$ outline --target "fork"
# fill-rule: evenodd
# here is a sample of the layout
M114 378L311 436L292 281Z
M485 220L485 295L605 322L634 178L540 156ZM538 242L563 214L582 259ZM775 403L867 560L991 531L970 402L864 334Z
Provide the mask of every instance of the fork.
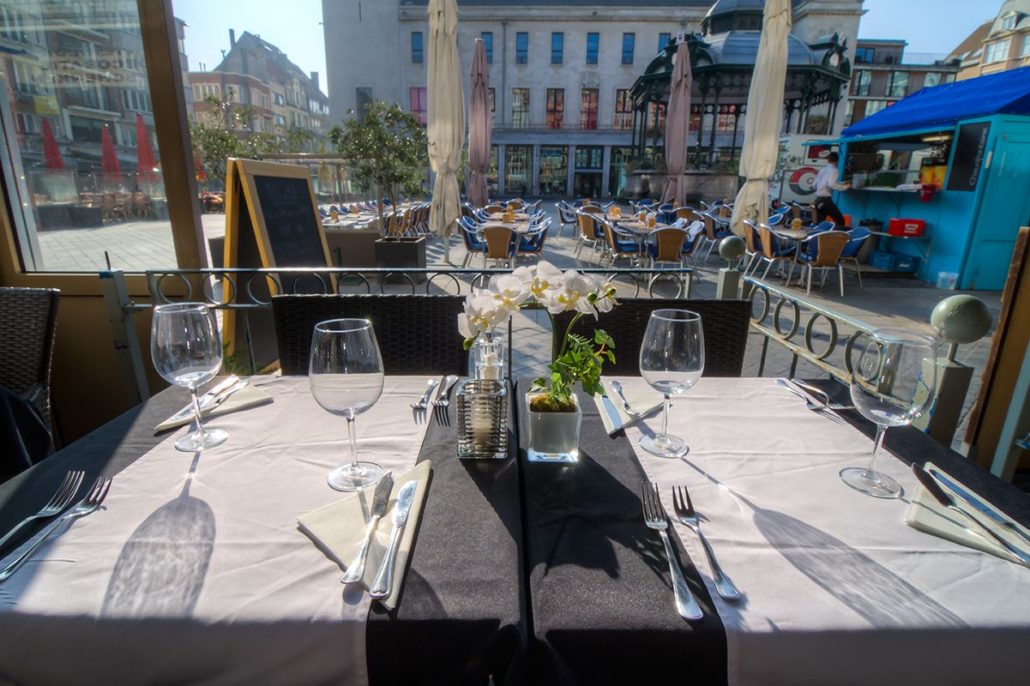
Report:
M688 489L684 486L679 486L672 489L674 507L678 520L693 530L701 542L712 570L715 586L720 597L729 600L738 600L742 595L729 578L723 571L717 561L713 550L707 539L703 534L700 527L700 519L692 504Z
M439 382L435 379L430 379L427 383L427 388L418 402L411 404L413 412L413 417L416 424L421 424L426 420L429 398L433 391L437 386Z
M35 514L23 520L0 540L0 549L5 544L28 523L36 519L44 519L57 515L67 507L72 501L81 484L84 474L82 470L68 471L61 484L50 500Z
M669 524L665 513L659 500L657 483L641 482L642 495L641 500L644 519L648 528L658 531L663 541L668 559L670 572L672 578L675 601L678 613L687 620L699 620L703 618L703 613L699 605L689 589L682 571L678 563L673 546L667 532Z
M98 477L86 496L62 516L47 526L34 537L24 551L20 554L0 572L0 582L4 581L16 572L29 557L46 542L54 531L64 522L87 515L98 509L106 497L112 482L111 478Z
M815 402L801 391L795 388L785 379L777 379L777 383L796 396L805 401L808 409L828 418L835 422L844 425L846 421L826 406Z
M434 409L434 416L439 424L445 426L450 426L449 409L449 391L458 380L458 376L454 375L447 375L436 398L432 402Z

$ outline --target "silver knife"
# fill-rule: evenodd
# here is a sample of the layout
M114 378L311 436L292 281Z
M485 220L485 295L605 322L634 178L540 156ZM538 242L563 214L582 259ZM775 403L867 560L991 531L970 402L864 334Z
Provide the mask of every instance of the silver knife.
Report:
M1030 538L1016 524L993 509L976 496L932 467L929 471L931 475L968 504L1011 532L1016 534L1030 544Z
M363 574L366 561L372 538L379 520L385 515L393 485L392 472L387 472L376 483L370 512L371 516L365 530L362 544L356 557L347 567L346 571L341 580L343 584L358 582Z
M622 429L622 420L615 405L605 393L600 396L602 406L604 409L612 425L611 431L614 432L618 431Z
M370 589L370 597L375 598L384 598L389 596L392 588L395 562L402 532L412 505L414 494L418 484L417 480L411 480L403 485L398 494L393 515L393 526L387 553L383 560Z
M199 399L200 406L202 411L209 408L219 394L228 389L241 380L237 375L230 375L210 389ZM174 414L167 421L179 421L193 416L194 412L193 404L189 403Z

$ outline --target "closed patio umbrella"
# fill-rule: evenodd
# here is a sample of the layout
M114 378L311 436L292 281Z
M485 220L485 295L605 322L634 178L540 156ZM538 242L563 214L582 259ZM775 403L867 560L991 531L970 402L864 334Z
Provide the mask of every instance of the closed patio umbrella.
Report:
M101 166L105 176L114 181L121 181L121 173L120 164L107 126L101 127Z
M429 224L431 231L445 238L445 259L449 260L449 237L452 226L460 215L460 196L456 173L460 167L465 125L464 101L457 47L457 9L455 0L430 0L428 8L430 35L428 70L428 151L432 168L436 175L431 205Z
M763 223L768 220L768 180L774 174L779 148L779 137L783 124L784 98L788 47L787 42L792 23L790 0L766 0L763 17L763 24L755 69L751 78L745 123L745 135L738 174L746 179L744 185L736 196L731 222L733 232L742 236L744 218Z
M677 49L666 115L665 154L667 169L667 180L662 202L673 202L676 207L682 207L686 200L686 189L683 174L686 163L690 118L692 78L689 49L687 43L683 40Z
M44 160L44 165L47 169L58 170L64 169L65 165L59 147L48 120L45 117L42 122L41 136L42 136Z
M470 177L467 189L468 200L476 207L486 206L488 193L486 176L488 172L492 119L488 98L490 73L487 61L484 42L481 38L476 38L470 78L471 85L469 133L469 155Z
M151 181L155 179L155 169L157 164L151 143L149 134L144 121L141 115L137 112L136 117L137 161L137 166L138 174L141 179Z

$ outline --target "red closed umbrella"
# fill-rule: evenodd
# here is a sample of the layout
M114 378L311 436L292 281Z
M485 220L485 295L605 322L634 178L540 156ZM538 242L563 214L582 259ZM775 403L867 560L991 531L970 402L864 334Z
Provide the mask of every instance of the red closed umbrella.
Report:
M120 181L121 177L121 172L120 165L107 125L101 129L101 164L104 174L112 180Z
M149 181L154 181L157 164L147 128L141 115L137 112L136 117L137 161L137 168L140 178Z
M486 177L488 172L492 121L488 98L490 74L483 39L476 38L470 77L471 87L468 152L469 156L470 178L466 192L469 202L476 207L486 206L488 193Z
M682 207L686 201L686 179L683 175L686 163L690 121L692 76L689 50L687 40L682 40L676 53L666 117L665 152L667 171L666 187L662 197L663 202L671 202L677 207Z
M56 140L48 120L44 118L42 124L42 135L44 159L44 166L48 169L60 170L66 168Z

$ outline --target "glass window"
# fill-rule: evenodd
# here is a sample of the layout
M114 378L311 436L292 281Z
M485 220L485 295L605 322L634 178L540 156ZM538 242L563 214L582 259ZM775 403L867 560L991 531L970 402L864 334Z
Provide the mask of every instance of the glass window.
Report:
M909 72L891 72L885 94L888 97L900 98L905 96L907 92Z
M865 116L869 116L886 108L888 102L883 100L871 100L866 102L865 111Z
M411 62L421 64L424 60L423 31L415 31L411 33Z
M923 87L930 87L938 85L941 81L941 74L937 72L927 72L924 77Z
M556 195L563 196L567 194L568 176L568 146L540 146L539 173L540 195Z
M529 124L530 89L526 88L512 88L512 128L528 128Z
M1001 28L1004 30L1012 30L1015 28L1017 21L1017 15L1013 12L1011 12L1002 19L1002 24Z
M659 51L664 50L670 41L671 37L671 33L664 33L659 33L658 48Z
M595 88L583 88L581 92L580 119L580 129L597 129L598 101L599 90Z
M621 65L632 65L634 61L635 41L635 33L624 33L622 43L622 54Z
M665 104L661 103L650 102L647 109L646 126L649 135L658 135L663 133L665 129L665 118L666 108Z
M1006 60L1008 56L1010 44L1010 39L1006 39L992 43L987 46L983 62L989 64L1000 62Z
M588 32L586 38L586 65L594 65L598 64L599 40L599 33L593 32Z
M577 146L575 149L575 168L578 170L601 170L603 167L603 146Z
M564 89L549 88L546 92L546 127L549 129L561 129L563 125L564 101Z
M488 90L488 98L490 110L492 114L496 112L495 106L496 102L495 94L496 92L494 87L490 87Z
M481 37L484 42L485 51L488 65L493 63L493 32L482 32Z
M860 47L856 48L855 57L855 63L864 63L873 64L875 57L875 49L868 47Z
M551 64L555 65L559 65L563 63L564 35L562 32L553 32L551 35Z
M632 98L630 89L616 89L616 95L615 112L614 116L613 127L618 130L628 130L632 128Z
M427 121L428 100L426 87L411 87L409 90L409 110L418 120L421 124L425 125Z
M524 196L528 194L532 156L532 147L524 145L507 145L505 151L505 194L516 196Z
M0 85L6 97L0 97L0 131L10 156L0 171L22 266L27 271L94 272L111 266L129 271L176 267L176 260L162 171L161 154L155 140L150 92L137 0L109 0L91 3L20 0L0 6Z
M872 74L869 70L856 70L853 83L853 95L866 96L870 95L871 78Z
M1026 57L1030 56L1030 33L1024 35L1022 42L1020 56L1022 57Z
M516 32L516 64L528 64L528 32Z
M623 147L613 146L611 150L611 158L609 172L609 187L608 191L610 195L615 197L623 195L629 176L627 168L634 155L634 149L630 147Z

